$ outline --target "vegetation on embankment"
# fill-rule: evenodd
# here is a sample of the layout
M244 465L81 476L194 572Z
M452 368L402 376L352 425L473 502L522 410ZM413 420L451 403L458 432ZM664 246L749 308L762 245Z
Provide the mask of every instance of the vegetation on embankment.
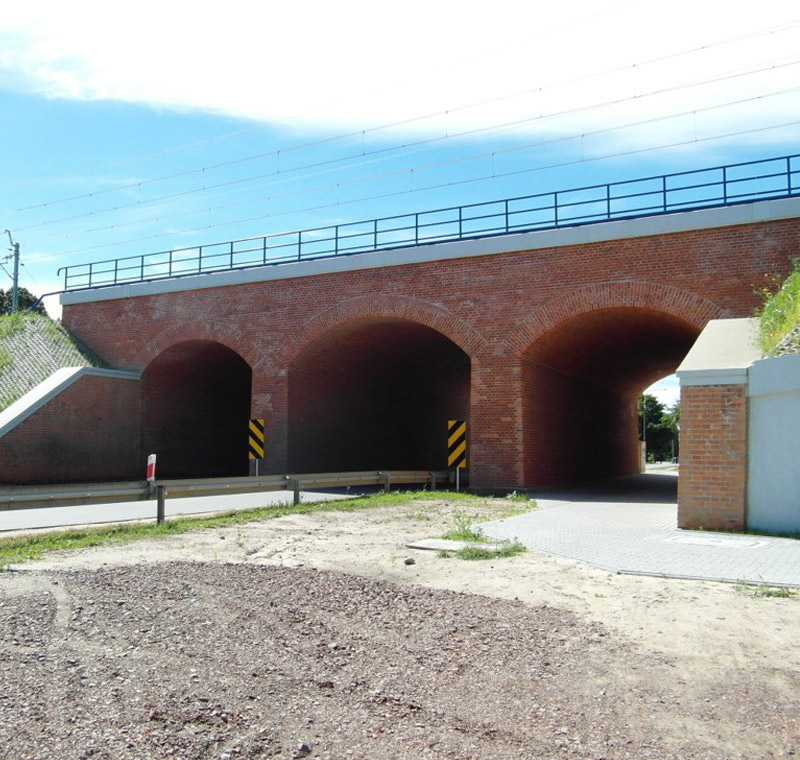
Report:
M0 316L0 412L62 367L88 366L103 366L102 362L75 339L63 326L43 315L20 312L12 315Z
M800 352L800 304L800 260L794 259L792 273L776 288L765 288L762 292L764 299L763 306L755 313L759 320L759 345L765 355L770 356L780 353L795 353Z

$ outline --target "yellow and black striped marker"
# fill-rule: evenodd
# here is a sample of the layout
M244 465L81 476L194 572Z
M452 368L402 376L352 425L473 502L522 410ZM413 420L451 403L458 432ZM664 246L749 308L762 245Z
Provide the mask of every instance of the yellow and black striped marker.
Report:
M466 437L467 423L463 420L448 420L448 468L452 467L457 468L466 468L467 452L467 442Z
M249 459L254 460L264 460L264 455L265 431L264 419L250 419L249 424Z

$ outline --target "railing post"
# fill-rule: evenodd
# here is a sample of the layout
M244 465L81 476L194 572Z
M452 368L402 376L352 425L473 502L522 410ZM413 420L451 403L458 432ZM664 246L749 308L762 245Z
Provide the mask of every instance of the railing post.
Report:
M606 183L606 216L607 220L611 220L611 196L610 189L611 185Z
M267 248L266 241L266 237L265 235L262 239L262 263L266 264L266 254Z
M171 249L169 252L169 275L172 276L173 264L173 252Z
M334 255L338 255L339 247L339 225L334 226L335 236L335 240Z
M553 192L554 202L554 224L557 228L559 224L558 211L558 192Z
M505 228L505 232L508 233L509 231L509 202L507 198L504 202L504 208Z
M92 285L93 277L93 268L94 264L90 262L89 267L89 283L90 287Z
M230 259L229 268L233 270L234 262L234 243L232 240L230 243Z
M666 175L662 175L662 211L667 212L667 190Z
M202 272L202 266L203 246L201 245L198 249L198 272Z
M297 253L297 257L298 261L301 260L302 256L302 231L298 231L298 235L297 246L298 248Z
M727 167L722 167L722 173L723 195L723 204L727 206Z
M463 222L462 215L463 207L460 206L458 210L458 240L462 239L462 230Z
M157 524L163 524L165 517L165 487L162 485L157 485Z
M786 159L787 188L788 194L792 195L793 192L792 187L791 159L791 156L787 156Z
M118 278L118 268L119 260L115 258L114 267L114 284L117 284Z
M415 213L415 245L419 245L419 213Z
M376 251L378 247L378 221L376 218L373 222L373 247Z

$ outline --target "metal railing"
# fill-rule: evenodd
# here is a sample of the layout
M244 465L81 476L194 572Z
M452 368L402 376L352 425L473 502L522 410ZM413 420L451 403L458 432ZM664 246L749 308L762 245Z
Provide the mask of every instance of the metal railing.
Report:
M155 486L163 487L171 497L178 498L299 489L305 490L343 487L382 486L385 490L396 485L421 484L433 488L448 483L449 473L445 471L361 471L357 472L322 473L221 478L159 480L152 487L145 481L111 483L0 487L0 512L51 507L64 507L127 502L155 499Z
M556 191L283 233L163 251L60 268L65 291L96 288L328 258L406 247L574 226L790 197L800 195L800 153L781 157Z

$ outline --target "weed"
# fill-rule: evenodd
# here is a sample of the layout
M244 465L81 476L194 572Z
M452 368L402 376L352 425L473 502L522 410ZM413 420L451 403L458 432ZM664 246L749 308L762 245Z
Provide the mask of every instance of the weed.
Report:
M797 595L798 591L787 587L773 587L762 585L754 590L753 595L757 597L778 598L791 598Z
M781 598L785 599L797 597L799 592L795 589L787 587L780 587L770 586L762 583L757 586L754 586L743 581L738 581L735 587L738 592L746 594L750 594L755 597L770 598Z
M482 560L511 557L526 552L526 547L518 541L508 541L503 543L498 549L492 549L481 547L465 547L453 553L458 557L467 560Z
M488 541L480 528L473 528L471 525L474 519L462 512L458 512L454 516L455 527L445 533L442 538L449 540L459 541L482 542Z
M523 492L518 492L515 490L505 496L506 501L519 502L527 502L529 497Z

